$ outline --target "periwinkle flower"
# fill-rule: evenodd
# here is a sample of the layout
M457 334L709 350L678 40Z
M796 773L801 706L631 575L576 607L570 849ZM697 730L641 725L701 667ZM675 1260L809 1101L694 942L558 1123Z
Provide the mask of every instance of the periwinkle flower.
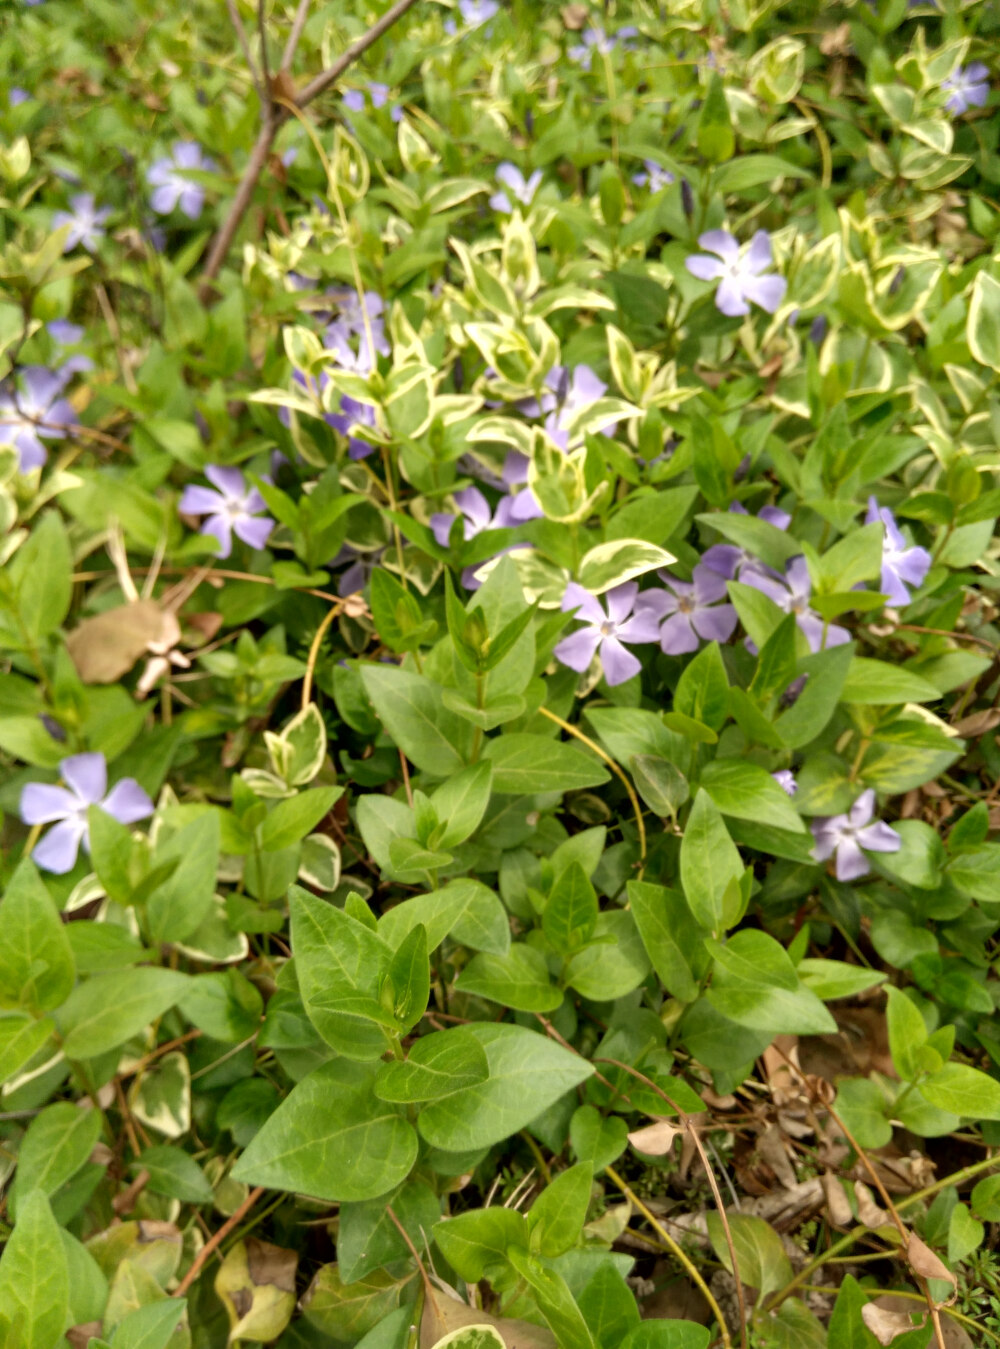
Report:
M507 191L500 190L490 197L489 202L492 209L503 214L510 214L513 210L508 192L523 206L530 206L541 184L543 176L541 170L536 170L526 179L523 173L512 162L502 162L497 169L494 177Z
M362 375L369 375L377 363L369 343L367 334L362 330L356 351L351 343L353 329L345 320L338 318L326 328L323 339L323 346L332 353L339 369ZM380 328L373 324L371 334L372 342L377 352L380 340L385 343Z
M710 546L702 556L701 562L727 580L739 579L744 571L756 571L767 574L767 569L753 553L734 544L721 543ZM791 517L788 513L773 505L766 505L757 512L757 518L783 531L790 525ZM740 502L730 505L729 512L746 515L750 514Z
M375 446L367 441L351 435L351 427L361 425L374 428L377 424L375 407L345 395L341 398L338 412L327 414L324 420L348 438L348 457L355 462L369 457L375 451Z
M155 161L147 173L147 181L154 190L151 197L151 207L158 215L168 215L178 208L191 220L199 219L205 201L205 188L187 176L193 171L212 172L218 167L196 142L179 142L173 145L170 154Z
M384 300L374 291L365 292L363 308L358 292L351 288L336 288L326 292L337 307L337 318L328 326L325 346L341 348L346 337L354 336L367 342L367 334L370 329L372 343L376 352L381 355L390 355L391 348L385 336L384 325Z
M256 551L265 547L275 522L262 514L266 509L266 504L258 489L248 486L243 474L238 468L212 465L205 468L205 475L217 490L197 485L185 487L178 508L184 514L207 517L200 532L218 540L220 549L217 555L220 559L228 558L232 550L232 533Z
M835 856L835 877L842 882L858 879L868 873L870 865L862 850L877 852L897 852L903 843L898 833L882 821L872 822L875 802L875 791L870 789L860 795L847 814L816 818L811 824L814 841L812 856L819 862Z
M627 582L608 591L604 597L607 610L599 599L575 582L568 585L561 605L562 611L576 610L575 617L585 625L563 639L555 647L554 654L561 663L580 673L588 671L595 654L599 654L606 682L610 685L621 684L640 671L641 663L626 645L655 642L658 638L658 618L650 608L635 604L640 590L636 582Z
M594 54L609 55L620 42L623 50L630 50L632 46L631 39L638 35L638 29L634 26L625 26L613 34L609 34L599 26L594 25L585 29L581 35L581 42L569 48L568 55L584 69L590 71Z
M879 507L875 496L870 496L865 523L869 524L881 521L884 527L880 588L891 604L899 606L909 604L911 596L907 586L919 587L923 583L932 561L930 553L921 546L908 546L889 507Z
M944 106L947 110L958 117L973 107L984 107L989 96L988 69L982 62L972 62L968 67L960 68L941 82L941 90L949 94Z
M658 626L657 638L664 653L672 656L697 651L702 641L726 642L732 635L738 622L735 607L726 601L727 593L725 578L699 562L693 569L691 582L685 582L662 570L657 573L668 589L645 591L641 598L640 607L654 615Z
M787 769L772 771L771 776L778 784L790 797L794 797L798 790L798 784L792 771Z
M631 181L638 186L648 186L650 192L655 193L672 184L675 180L674 175L653 160L644 159L644 170L634 175Z
M366 95L373 109L377 110L385 106L389 100L390 88L386 83L374 82L369 83L366 90L356 89L347 90L342 97L342 103L351 112L363 112L366 105ZM393 105L390 109L390 116L392 121L398 123L403 118L403 111L399 106Z
M84 335L84 328L65 319L57 319L49 322L45 327L57 348L64 348L76 346L82 342ZM94 361L80 351L64 360L58 369L53 372L61 382L63 387L70 382L74 374L94 368Z
M515 405L523 414L530 417L545 416L544 428L563 452L569 450L571 426L580 414L603 396L608 387L589 366L581 363L571 370L565 366L554 366L545 377L545 387L540 397L521 400ZM606 425L600 428L601 434L610 434L618 418L612 417Z
M18 86L12 86L8 92L8 101L10 107L18 106L28 101L32 98L32 94L23 88Z
M66 787L30 782L23 790L20 802L20 816L27 825L54 824L34 849L31 856L41 868L62 875L75 866L81 843L89 853L88 808L94 804L122 824L132 824L149 816L154 811L153 802L133 778L124 778L107 791L107 767L105 757L102 753L81 753L62 760L58 766Z
M471 29L478 28L496 16L500 8L498 0L459 0L458 9L463 20L467 27Z
M453 493L453 500L460 514L441 512L432 514L430 521L431 529L438 544L444 548L450 547L451 530L456 520L461 520L462 538L467 542L486 530L496 530L513 527L520 522L511 516L512 498L506 496L501 498L494 512L487 499L478 487L470 486ZM471 590L477 589L480 583L473 574L483 563L479 562L464 569L462 580L464 587Z
M544 513L532 489L526 486L523 490L516 493L510 492L511 487L526 485L528 480L529 461L527 456L516 450L510 450L507 455L502 470L501 479L502 485L508 489L509 495L507 499L509 503L508 513L510 524L521 524L534 519L542 518Z
M110 208L98 208L93 193L82 193L70 197L71 211L59 211L53 214L52 225L53 229L70 226L63 247L63 252L67 253L81 245L89 252L95 252L99 242L105 236L104 223L110 213Z
M784 574L748 571L745 578L747 583L769 597L787 614L794 614L799 628L806 638L812 652L851 641L851 634L843 627L830 623L824 627L824 620L810 607L811 583L805 556L797 556L788 563Z
M762 274L773 264L770 236L763 229L756 232L745 252L741 252L738 241L727 230L717 229L699 235L698 244L716 257L700 254L689 256L685 262L688 271L701 281L719 281L715 297L716 307L727 317L744 316L750 312L751 301L769 313L774 313L782 302L787 288L787 279L776 274Z
M26 473L43 465L47 457L47 450L42 439L62 439L77 420L73 407L62 395L67 380L63 372L40 366L23 367L16 383L5 385L0 391L0 445L11 445L18 451L20 471Z

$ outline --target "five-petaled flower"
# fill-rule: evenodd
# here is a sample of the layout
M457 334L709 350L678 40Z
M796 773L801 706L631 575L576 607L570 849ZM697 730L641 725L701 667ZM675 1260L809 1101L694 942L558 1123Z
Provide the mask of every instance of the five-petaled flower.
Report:
M847 629L832 623L824 624L823 619L810 607L811 581L804 556L797 556L788 563L784 576L776 572L758 572L750 569L745 575L746 582L767 596L787 614L794 614L799 628L808 641L811 651L816 652L822 648L840 645L850 641L851 635Z
M536 170L526 179L522 171L511 162L502 162L497 169L494 177L507 191L501 190L490 196L489 203L492 209L501 213L510 214L513 209L508 191L521 205L530 206L541 184L543 176L541 170Z
M749 570L766 573L767 569L757 557L746 549L734 544L722 543L710 546L701 557L702 563L728 580L739 579L743 572ZM783 531L787 530L792 518L788 513L773 505L765 505L757 513L757 518ZM737 502L729 506L730 513L748 515L746 508Z
M881 572L881 589L891 603L899 606L909 604L911 596L907 586L919 587L923 583L932 561L930 553L921 546L908 546L889 507L879 507L875 497L871 495L866 516L866 525L881 521L884 527L884 533Z
M698 244L716 257L700 254L687 257L685 265L690 273L701 281L719 281L715 297L716 307L725 315L731 317L748 315L752 301L768 313L774 313L782 302L787 288L787 279L776 274L762 274L773 264L770 236L763 229L756 232L745 252L741 252L738 242L727 230L717 229L701 234Z
M512 527L522 522L513 517L511 512L514 498L507 496L501 497L494 512L480 488L469 486L454 493L452 498L460 514L437 512L430 517L430 525L435 538L441 547L449 547L452 527L457 519L461 520L462 537L466 542L487 530L496 530ZM478 562L464 569L462 579L463 586L467 589L477 589L480 583L473 574L483 563Z
M89 252L95 252L98 244L105 234L104 223L110 213L110 208L97 208L94 194L82 193L70 197L70 211L59 211L53 214L52 225L53 229L69 226L63 249L66 254L81 245Z
M237 467L213 466L206 467L205 475L217 490L196 485L186 486L178 506L182 513L197 516L208 516L199 532L216 538L221 545L217 557L226 558L231 554L233 533L255 550L262 549L266 544L275 522L261 513L266 510L266 503L257 488L247 486L243 473Z
M900 849L902 841L898 833L881 821L872 822L876 793L870 789L860 795L847 814L830 817L821 817L812 821L811 827L814 838L813 857L818 861L825 861L834 855L836 878L842 882L857 879L870 871L869 863L862 850L877 852L894 852Z
M798 790L798 784L792 771L787 769L772 771L771 776L786 793L790 796L795 796Z
M648 186L650 192L655 193L672 184L675 180L673 173L650 159L644 159L644 170L634 175L631 181L638 186Z
M606 611L601 600L576 583L568 584L561 607L565 611L576 610L575 617L586 625L559 641L553 653L563 664L580 673L586 672L598 652L606 681L610 685L620 684L639 672L641 664L637 657L626 649L626 644L651 643L657 641L659 632L657 615L650 608L635 604L640 590L636 582L626 582L608 591L604 597L607 607Z
M34 849L32 855L39 866L54 873L62 874L71 870L76 862L80 845L89 852L88 808L94 804L122 824L132 824L149 816L154 811L153 802L133 778L124 778L107 791L107 767L105 757L102 753L81 753L62 760L58 766L66 787L39 783L29 783L23 790L20 802L20 816L27 825L54 824Z
M192 221L200 216L205 200L205 188L190 178L191 171L207 173L216 170L216 163L205 154L197 142L175 142L169 155L154 162L147 174L147 181L154 190L151 197L152 208L158 215L168 215L178 208Z
M484 24L494 17L499 12L500 6L497 0L459 0L458 8L462 18L466 25L471 28L476 28Z
M659 625L657 638L665 655L679 655L696 651L702 641L726 642L732 635L737 623L737 615L733 605L725 601L727 592L725 579L717 572L699 563L693 569L691 582L685 582L662 570L656 573L669 589L645 591L640 600L640 607L654 614Z
M972 62L968 67L960 68L941 82L941 90L949 95L945 103L946 109L957 116L962 114L973 107L984 107L989 97L988 69L982 62Z
M544 428L563 452L569 450L571 428L579 416L606 393L607 386L588 365L580 363L571 370L566 366L553 366L545 377L544 387L540 397L520 400L514 406L528 417L545 416ZM619 417L612 416L607 424L598 429L603 434L610 434Z
M0 445L12 445L18 451L20 471L25 473L44 464L48 453L42 439L61 439L78 420L70 403L61 395L67 381L64 373L39 366L27 366L22 369L16 383L0 388Z

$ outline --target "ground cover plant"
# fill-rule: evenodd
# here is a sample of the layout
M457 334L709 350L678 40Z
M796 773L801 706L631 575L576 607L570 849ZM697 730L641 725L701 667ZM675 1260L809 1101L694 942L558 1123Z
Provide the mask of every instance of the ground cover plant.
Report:
M1000 163L994 3L927 0L544 3L539 0L226 0L11 0L0 15L0 1188L0 1345L5 1349L214 1349L229 1344L378 1349L806 1349L1000 1344L1000 980L1000 623Z

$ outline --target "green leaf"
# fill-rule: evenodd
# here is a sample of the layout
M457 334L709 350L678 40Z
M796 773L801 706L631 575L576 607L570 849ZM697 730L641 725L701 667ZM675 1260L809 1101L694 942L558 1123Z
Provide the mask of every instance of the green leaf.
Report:
M489 1078L484 1082L458 1091L443 1101L434 1101L424 1108L417 1121L421 1134L430 1145L450 1152L471 1151L493 1145L523 1128L567 1092L591 1076L594 1070L589 1063L543 1036L521 1027L507 1024L476 1023L466 1028L484 1048L489 1066Z
M487 1270L501 1270L506 1265L508 1250L515 1248L527 1249L528 1227L525 1217L518 1212L498 1205L481 1209L471 1210L443 1220L436 1224L433 1230L434 1239L445 1258L460 1277L474 1284L484 1278Z
M127 1315L118 1323L111 1340L111 1349L167 1349L187 1307L186 1299L169 1298L138 1308Z
M784 1287L792 1279L792 1268L779 1235L766 1221L755 1216L729 1211L727 1215L739 1278L746 1285L756 1290L763 1297ZM716 1256L730 1273L734 1273L733 1262L721 1219L715 1210L710 1210L707 1215L708 1232Z
M412 1030L423 1016L427 1008L430 989L430 973L426 929L418 924L406 937L391 958L383 987L391 997L391 1011L405 1032Z
M509 1262L530 1287L538 1307L562 1349L598 1349L587 1325L563 1277L536 1257L514 1247L508 1253Z
M929 1103L939 1109L978 1121L989 1120L1000 1120L1000 1082L985 1073L960 1063L948 1063L921 1081L920 1091Z
M612 1115L604 1118L593 1105L584 1105L577 1108L570 1122L570 1143L578 1160L589 1162L596 1174L612 1163L626 1150L628 1126L620 1116Z
M321 820L326 816L343 793L343 789L334 785L309 789L277 803L264 819L259 827L259 840L261 848L267 851L276 851L293 846L314 830Z
M213 810L197 817L170 837L163 847L157 848L154 858L155 866L177 859L177 865L170 876L149 895L145 906L150 938L153 942L180 941L196 931L210 911L215 890L220 851L220 816Z
M912 1000L897 988L890 986L888 990L887 1025L890 1052L897 1071L902 1079L909 1081L919 1076L923 1070L920 1053L928 1038L928 1031L922 1015Z
M598 920L599 906L596 892L580 862L573 862L559 873L550 893L542 917L542 929L551 944L560 955L568 955L592 938Z
M527 1227L530 1237L529 1248L533 1253L548 1257L557 1256L579 1244L591 1198L593 1171L590 1163L578 1163L559 1174L543 1191L533 1204L527 1218Z
M109 898L120 904L128 903L132 896L132 880L130 872L130 862L133 852L132 831L98 806L92 804L87 812L90 854L94 869Z
M862 1313L869 1300L854 1277L848 1273L842 1281L828 1328L828 1343L843 1349L877 1349L878 1341L863 1321Z
M405 935L420 922L427 929L428 950L434 950L450 932L458 942L473 949L503 954L510 948L510 929L508 917L498 896L483 883L469 878L453 880L441 889L422 895L417 895L393 907L378 920L378 934L391 947L397 947Z
M760 519L753 515L727 511L719 511L699 514L694 518L700 523L718 532L731 543L753 555L775 570L783 572L787 562L802 551L801 545L795 538L768 521Z
M632 915L624 910L612 909L599 914L592 943L575 953L567 962L564 973L565 982L589 1000L605 1002L624 996L638 987L649 973L650 965Z
M709 1329L697 1323L676 1319L660 1320L645 1320L631 1332L621 1343L618 1349L707 1349L711 1338Z
M978 362L1000 372L1000 283L984 269L977 274L972 290L967 317L966 336L971 353Z
M57 1020L64 1035L63 1049L68 1059L88 1059L107 1052L124 1043L176 1004L188 989L188 976L169 969L141 967L94 976L78 986L59 1010Z
M955 884L974 898L982 902L996 902L1000 894L1000 844L984 843L974 851L962 853L952 858L947 867L947 874Z
M462 971L454 985L458 991L478 996L521 1011L534 1012L554 1011L563 1001L563 992L551 983L545 958L540 951L524 943L514 943L506 955L500 956L484 953L477 954Z
M68 614L72 590L72 557L66 529L58 510L46 510L38 519L25 541L7 564L7 577L14 607L19 616L19 624L12 630L19 636L23 633L33 644L58 629Z
M408 1175L417 1157L417 1137L410 1123L390 1105L379 1100L373 1089L378 1066L337 1058L316 1068L301 1081L264 1124L233 1168L232 1177L249 1184L306 1194L332 1202L375 1198L397 1187Z
M52 1036L55 1026L51 1018L47 1017L36 1020L27 1015L10 1014L0 1017L0 1085L4 1084L21 1070Z
M69 1299L69 1280L67 1259L60 1232L46 1197L41 1191L33 1191L22 1199L19 1219L0 1256L0 1333L4 1324L19 1326L19 1344L26 1349L54 1349L60 1344L66 1324Z
M904 704L910 702L935 702L940 696L938 689L922 676L903 667L883 661L860 657L852 657L840 697L842 702L856 704L866 704L874 706Z
M381 1100L404 1104L442 1099L456 1092L485 1082L489 1076L489 1066L484 1049L477 1039L462 1027L423 1035L414 1043L405 1061L393 1061L382 1065L375 1080L374 1091Z
M13 874L0 907L0 1006L14 1007L20 1005L34 1009L52 1009L62 1004L74 986L74 961L66 929L60 920L57 908L33 863L25 859Z
M705 931L693 918L689 907L680 892L647 882L629 881L627 890L630 907L644 945L658 978L671 995L685 1002L693 1002L698 995L698 983L692 969L699 963Z
M412 1287L408 1279L399 1280L380 1268L354 1282L344 1283L337 1264L327 1264L320 1267L303 1297L301 1304L305 1318L329 1343L359 1345L361 1336L376 1328L395 1311ZM412 1318L412 1308L407 1319Z
M712 163L718 164L732 158L735 148L735 138L722 80L717 72L712 72L708 87L699 115L696 133L696 140L699 154Z
M701 926L712 932L723 931L738 916L727 899L732 883L743 875L742 860L726 829L718 808L703 788L697 792L685 829L680 852L680 874L685 896L692 913Z
M413 651L433 636L437 625L424 619L420 604L412 592L407 591L391 573L383 567L377 567L372 573L370 585L370 604L376 630L383 642L394 652Z
M608 772L599 761L568 744L543 736L524 733L502 735L489 741L484 750L485 757L493 764L493 792L524 795L553 791L565 792L600 785L608 780Z
M745 929L736 933L725 943L709 939L705 943L715 961L716 971L715 982L724 986L746 985L755 988L761 985L793 991L798 987L798 977L789 955L783 946L767 934L755 929Z
M18 1149L18 1166L10 1193L10 1210L15 1222L25 1196L37 1190L49 1198L85 1164L100 1134L102 1121L100 1113L95 1109L83 1110L68 1102L59 1102L44 1108L31 1122Z
M474 731L471 724L447 709L442 699L442 688L429 679L394 666L365 664L361 666L362 682L380 720L392 739L410 761L422 770L436 777L445 778L463 767L471 752Z
M808 170L776 155L768 154L742 154L736 159L721 165L715 171L713 177L713 188L725 194L745 191L750 188L769 183L778 178L797 178L808 179L814 177Z
M836 1110L861 1147L878 1148L887 1145L894 1134L890 1118L894 1113L892 1103L876 1082L866 1078L839 1080L837 1088Z
M718 644L713 642L705 646L685 667L678 681L673 700L673 710L710 727L713 731L719 731L728 717L729 699L729 684Z
M758 765L742 759L716 759L705 765L701 775L700 784L712 799L722 814L783 829L795 833L805 833L805 827L789 796L766 770Z
M431 799L441 827L433 832L429 841L434 847L446 850L453 848L466 841L477 829L487 808L491 794L492 766L487 762L481 762L457 773L435 791Z
M775 729L789 748L799 748L809 744L825 729L835 712L852 658L852 645L848 643L807 656L800 664L799 673L806 673L808 677L805 687L794 704L778 718Z
M190 1022L212 1038L224 1043L236 1043L252 1036L259 1026L263 1008L263 1000L256 986L236 968L227 970L193 975L179 1003L181 1012Z
M662 818L669 816L673 818L682 805L686 803L690 795L689 784L681 771L666 759L647 755L632 755L627 762L637 791L642 800L654 813Z
M598 1343L606 1349L618 1349L632 1330L640 1325L640 1316L635 1297L620 1271L609 1263L602 1263L577 1298L581 1313Z
M884 982L887 976L881 972L839 961L816 958L808 958L800 961L796 967L803 984L824 1001L856 996L859 993Z
M409 1249L388 1211L390 1205L396 1219L418 1249L426 1244L426 1237L441 1217L441 1200L426 1183L411 1179L391 1195L371 1200L341 1205L337 1235L337 1256L341 1277L349 1284L381 1267L410 1259Z
M379 1013L378 995L393 954L379 936L346 912L294 885L290 891L291 937L300 994L308 1016L327 1044L352 1059L370 1060L379 1059L389 1046ZM386 1013L386 1025L393 1021Z
M201 1168L188 1153L175 1146L164 1144L150 1147L144 1150L132 1167L133 1171L146 1170L149 1174L148 1187L151 1192L191 1204L204 1204L212 1202L213 1192Z
M879 520L869 524L855 527L820 558L820 592L825 594L850 592L860 582L880 579L885 526Z

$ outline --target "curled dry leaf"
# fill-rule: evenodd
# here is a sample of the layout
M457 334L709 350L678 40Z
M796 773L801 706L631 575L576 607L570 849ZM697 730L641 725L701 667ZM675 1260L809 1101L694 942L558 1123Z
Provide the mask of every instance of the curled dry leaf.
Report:
M924 1278L941 1280L949 1282L953 1288L957 1287L956 1277L916 1233L911 1232L906 1246L906 1258L914 1272Z
M921 1321L914 1320L911 1312L903 1310L892 1310L872 1302L862 1307L862 1320L881 1345L888 1346L900 1335L921 1327L926 1321L926 1313Z
M869 1187L860 1181L855 1181L854 1190L858 1205L858 1217L861 1223L867 1227L874 1229L885 1225L891 1222L889 1214L876 1203Z
M835 1227L846 1227L852 1223L853 1216L850 1204L842 1184L832 1172L826 1170L821 1178L826 1201L827 1209L830 1221Z
M792 1189L797 1185L798 1179L788 1155L787 1148L780 1129L777 1124L769 1124L759 1137L756 1146L756 1152L768 1165L779 1183L786 1189Z
M440 1292L427 1289L420 1325L420 1349L434 1349L440 1340L453 1331L472 1326L490 1326L500 1333L508 1349L558 1349L557 1342L549 1330L520 1320L494 1317Z
M669 1152L675 1139L685 1131L666 1119L658 1119L652 1124L628 1134L628 1140L636 1150L651 1156L662 1156Z
M584 27L589 18L589 10L585 4L577 3L570 3L563 7L560 12L565 29L572 31L579 31Z
M149 644L162 640L166 615L155 601L141 599L83 620L66 638L67 649L81 679L86 684L112 684L127 673L146 651Z

